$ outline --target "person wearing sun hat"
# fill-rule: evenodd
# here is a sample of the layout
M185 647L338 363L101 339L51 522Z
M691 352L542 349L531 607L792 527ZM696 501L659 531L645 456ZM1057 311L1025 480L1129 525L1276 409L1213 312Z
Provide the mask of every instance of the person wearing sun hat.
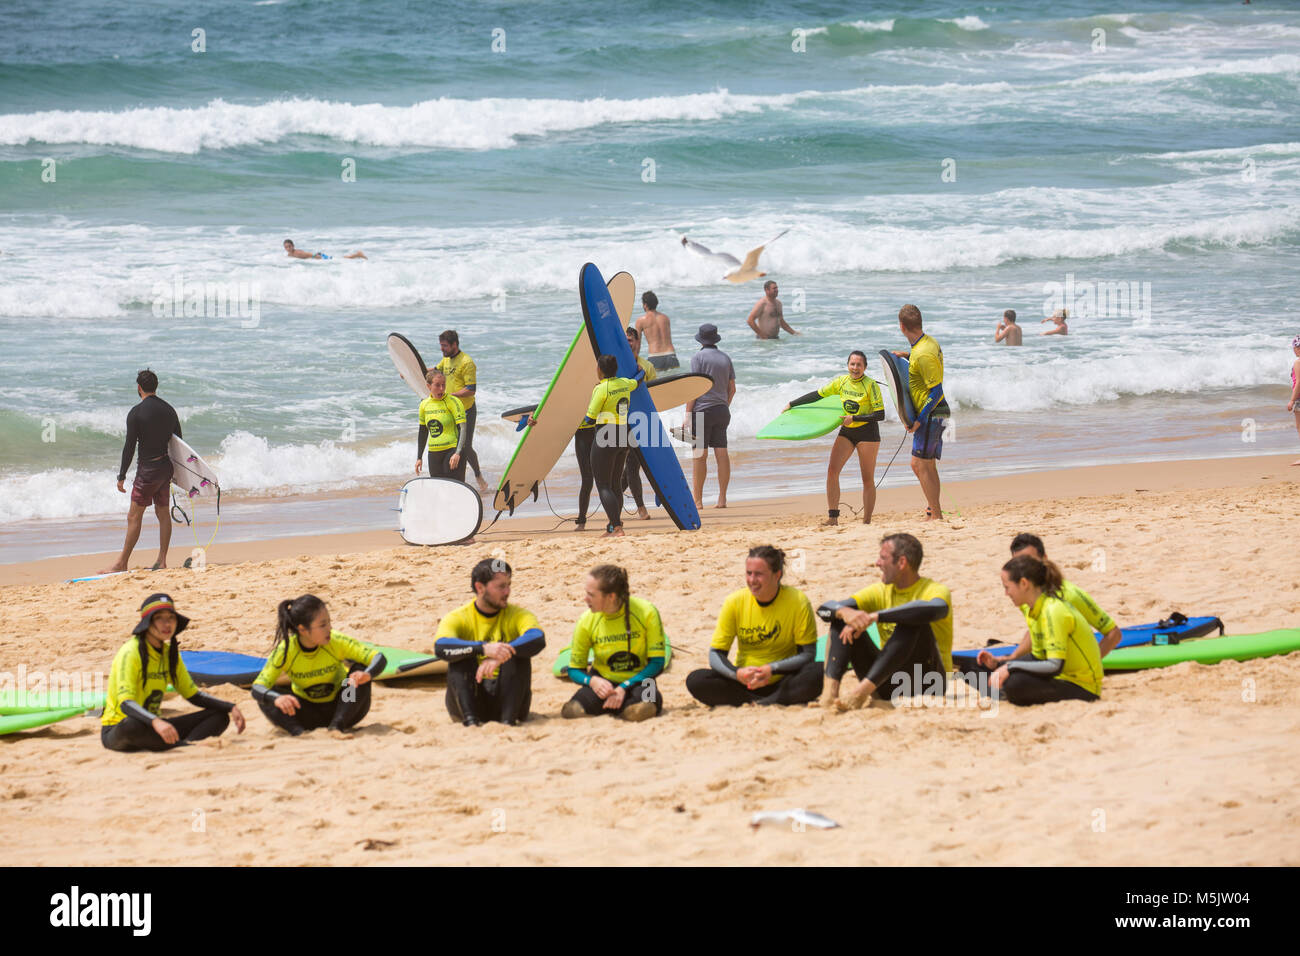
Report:
M703 347L691 358L691 373L709 375L714 385L702 395L686 404L685 433L691 435L693 442L693 495L697 507L702 506L704 484L707 477L707 456L709 448L713 448L718 467L719 494L716 507L725 508L730 475L730 462L727 447L727 429L730 423L729 406L736 392L734 365L728 355L716 347L721 337L714 323L702 324L695 338Z
M170 594L152 593L140 607L139 620L128 639L114 657L102 720L101 741L107 749L123 752L144 750L158 752L208 737L221 735L233 719L238 732L243 733L246 721L237 706L201 692L187 673L176 637L187 627L191 619L178 613ZM168 719L159 716L163 697L169 683L189 702L201 708L197 711Z

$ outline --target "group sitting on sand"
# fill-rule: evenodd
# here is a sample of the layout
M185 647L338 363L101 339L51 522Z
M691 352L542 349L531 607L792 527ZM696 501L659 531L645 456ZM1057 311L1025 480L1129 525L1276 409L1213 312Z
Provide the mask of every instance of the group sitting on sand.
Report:
M815 612L804 591L784 583L785 553L771 544L751 548L744 562L745 586L724 597L709 648L708 667L690 672L685 681L690 696L706 706L809 705L839 711L890 705L889 699L945 689L953 669L953 602L949 588L920 574L923 546L913 534L895 533L881 538L875 563L881 578L846 598L825 601ZM1100 699L1103 657L1122 640L1122 632L1085 592L1066 581L1036 536L1022 533L1011 542L1012 558L1001 567L1002 588L1028 626L1014 652L999 660L985 650L964 677L986 695L1018 705ZM131 635L114 657L102 722L102 745L116 751L162 751L223 733L232 721L242 734L246 721L238 706L200 691L187 671L176 639L189 623L168 594L146 597ZM501 559L484 559L469 574L474 599L440 618L433 653L448 664L445 703L452 720L471 727L494 721L513 726L530 718L533 660L547 644L536 615L511 601L512 568ZM279 603L274 642L252 689L253 701L272 724L292 736L322 728L345 738L371 708L371 683L387 666L382 652L334 628L328 606L312 594ZM650 600L632 594L626 568L602 563L587 573L582 596L588 609L575 624L566 675L578 687L560 712L564 719L608 715L637 722L661 715L665 703L656 679L666 664L668 640L659 612ZM198 710L163 719L160 705L169 684ZM823 663L818 660L817 616L831 623ZM858 682L851 695L841 696L840 683L851 665ZM288 689L276 689L282 675L288 675Z

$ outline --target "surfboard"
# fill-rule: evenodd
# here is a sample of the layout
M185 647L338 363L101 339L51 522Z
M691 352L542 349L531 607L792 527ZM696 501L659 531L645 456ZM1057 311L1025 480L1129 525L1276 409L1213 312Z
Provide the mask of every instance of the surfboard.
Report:
M570 665L570 653L571 645L566 645L560 652L552 669L553 676L567 679L567 670ZM671 667L672 657L672 649L670 636L665 635L664 672ZM594 660L594 652L589 652L587 663L590 665Z
M173 466L173 474L171 483L191 498L202 496L216 496L218 511L220 502L220 487L216 474L184 440L173 434L168 443L168 454Z
M537 425L526 426L494 497L493 508L511 513L530 496L536 500L539 483L548 475L568 446L588 407L592 390L599 380L594 356L585 322L579 328L536 409ZM630 319L635 302L635 282L629 274L622 272L609 279L608 293L614 304L621 334Z
M83 714L86 708L64 708L60 709L8 715L0 715L0 735L41 727Z
M662 409L672 408L698 398L712 387L713 381L710 376L698 373L683 373L657 378L647 383L651 390L657 408ZM501 416L505 421L517 423L537 408L535 404L507 410Z
M394 332L387 336L387 345L390 356L401 378L421 400L428 397L430 393L424 377L428 370L414 345L404 335Z
M8 690L0 692L0 715L12 715L78 708L82 711L103 707L106 698L105 692L62 691L36 693L27 691Z
M250 686L265 666L265 658L243 654L220 651L182 650L181 655L185 668L197 686L207 686L228 683L243 687Z
M385 656L386 666L377 679L382 680L446 673L447 663L430 654L398 648L376 645L372 645Z
M1224 625L1218 617L1207 616L1187 618L1177 625L1155 623L1122 628L1122 637L1116 649L1154 644L1176 644L1185 639L1192 639L1205 636L1217 630L1221 636L1224 632ZM955 671L978 671L977 658L981 650L987 650L996 658L1008 657L1018 645L1014 642L981 648L953 651L952 657ZM1093 632L1099 643L1105 635ZM1108 654L1104 661L1109 662L1112 656Z
M649 389L638 387L629 396L628 432L635 436L638 446L630 453L638 457L657 498L680 530L696 530L702 525L692 494L669 436L661 421ZM638 367L609 293L597 267L587 262L580 271L579 289L583 312L594 355L609 354L618 358L618 375L632 379L636 374Z
M64 583L77 583L101 580L121 575L130 574L136 569L129 569L126 571L104 573L71 579L67 579Z
M407 543L425 546L455 544L470 539L478 532L483 516L482 500L477 490L462 481L450 478L419 477L406 482L399 495L399 533Z
M842 401L840 395L830 395L810 403L793 407L779 414L755 435L760 439L789 440L803 440L816 438L825 435L841 426L844 414Z
M881 349L879 353L884 373L883 377L893 399L900 420L906 428L910 428L915 421L915 412L908 387L909 375L909 367L908 360L894 355L891 351Z
M1186 662L1213 664L1226 660L1246 661L1258 658L1291 653L1300 649L1300 629L1280 629L1266 632L1189 641L1170 645L1151 645L1114 650L1102 660L1106 671L1128 671L1164 667Z
M816 661L820 662L824 662L826 658L826 651L829 634L819 636L817 643ZM878 626L874 623L868 626L867 634L876 645L877 647L881 647Z

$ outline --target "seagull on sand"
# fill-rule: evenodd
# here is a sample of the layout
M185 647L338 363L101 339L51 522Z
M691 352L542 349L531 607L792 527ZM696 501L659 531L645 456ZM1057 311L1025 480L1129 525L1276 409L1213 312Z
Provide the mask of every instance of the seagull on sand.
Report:
M744 259L743 263L730 253L715 253L706 247L683 236L680 243L690 251L703 257L720 260L733 268L722 277L726 281L737 284L768 275L757 270L758 260L765 247L787 233L788 229L783 231L771 240L749 251Z

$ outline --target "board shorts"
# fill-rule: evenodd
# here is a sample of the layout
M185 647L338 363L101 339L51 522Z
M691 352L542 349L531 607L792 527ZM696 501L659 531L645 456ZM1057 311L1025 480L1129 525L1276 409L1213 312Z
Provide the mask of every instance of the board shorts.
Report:
M168 504L170 484L173 474L173 466L170 458L165 457L150 462L138 463L131 491L131 503L141 506L152 504L156 507L164 507Z
M332 257L322 252L317 252L317 257L323 260L327 260Z
M695 449L706 448L727 448L727 429L731 419L729 408L723 405L716 405L695 412L700 427L696 430L694 445Z
M652 366L659 372L663 372L680 367L678 359L675 352L648 355L648 360Z
M855 445L864 442L873 442L878 443L880 439L879 427L878 422L873 421L854 427L842 426L836 436L845 438Z
M914 435L912 454L914 458L939 460L942 456L942 436L948 419L940 417L931 417L918 428Z

